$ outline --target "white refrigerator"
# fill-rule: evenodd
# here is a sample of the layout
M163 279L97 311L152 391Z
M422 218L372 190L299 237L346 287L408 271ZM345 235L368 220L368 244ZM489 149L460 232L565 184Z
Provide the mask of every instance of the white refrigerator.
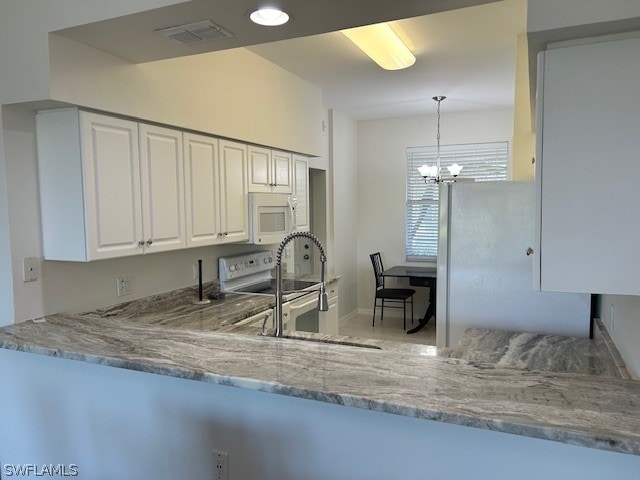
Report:
M535 227L534 182L497 181L493 182L459 183L448 184L440 186L440 203L438 253L436 334L438 347L455 346L466 328L481 328L547 334L588 337L590 328L590 294L540 292L533 290L533 255L527 255L527 249L534 245Z

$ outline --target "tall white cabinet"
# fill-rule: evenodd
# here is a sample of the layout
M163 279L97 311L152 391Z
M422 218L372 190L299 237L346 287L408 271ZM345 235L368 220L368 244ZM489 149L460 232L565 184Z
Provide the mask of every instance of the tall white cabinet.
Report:
M296 229L299 231L309 231L310 227L309 202L309 181L308 162L307 158L301 155L293 154L294 189L293 192L297 199L297 204L295 212L295 217Z
M220 179L218 161L218 139L211 137L185 133L183 137L184 143L186 226L187 246L192 247L218 244L221 240L220 219L220 202L218 196L218 187Z
M243 241L248 239L248 193L247 170L247 146L243 144L226 140L219 140L219 156L220 180L219 187L221 243L229 243Z
M539 69L537 171L536 175L537 185L539 233L536 251L537 273L534 286L547 291L622 294L640 295L640 247L640 186L640 90L637 85L640 74L640 38L572 46L548 50L539 56Z

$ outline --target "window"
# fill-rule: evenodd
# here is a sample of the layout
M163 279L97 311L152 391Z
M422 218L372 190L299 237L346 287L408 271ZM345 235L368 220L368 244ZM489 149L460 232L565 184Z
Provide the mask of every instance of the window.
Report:
M417 169L420 165L436 165L436 146L407 148L406 219L406 261L435 261L437 255L438 233L438 218L439 190L438 185L432 182L426 184ZM490 143L451 145L441 146L441 172L448 177L447 166L457 163L464 167L458 178L471 178L477 181L507 180L508 142L494 142Z

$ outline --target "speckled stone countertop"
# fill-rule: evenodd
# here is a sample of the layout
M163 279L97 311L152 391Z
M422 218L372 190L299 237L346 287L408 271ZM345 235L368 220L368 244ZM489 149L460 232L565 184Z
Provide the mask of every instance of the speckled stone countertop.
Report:
M502 366L541 371L584 374L604 376L615 378L632 379L624 363L604 326L597 318L594 330L594 339L549 335L480 329L469 329L465 331L456 347L438 352L441 356L462 359L475 363L486 363Z
M218 305L194 306L177 301L194 295L195 289L176 292L174 298L151 298L80 315L51 315L42 323L25 322L0 329L0 347L10 349L219 384L263 391L401 415L457 424L625 453L640 455L640 382L596 376L532 371L421 354L372 342L369 348L323 342L345 339L334 337L318 341L257 336L257 327L242 322L265 305L253 305L254 296L229 295ZM234 302L247 303L240 314L224 314ZM164 317L148 313L164 306L173 312ZM221 312L216 321L210 320L217 308ZM229 332L244 331L243 336ZM147 301L148 311L141 307Z
M214 331L228 325L232 325L275 306L275 297L269 295L225 294L219 299L205 305L196 305L191 302L197 298L197 288L189 287L172 292L157 295L83 313L78 315L86 318L117 319L135 323L207 331Z

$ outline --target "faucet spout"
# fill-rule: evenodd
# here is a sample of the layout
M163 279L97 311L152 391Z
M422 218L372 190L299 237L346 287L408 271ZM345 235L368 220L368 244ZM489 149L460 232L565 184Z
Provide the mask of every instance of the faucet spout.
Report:
M321 282L318 305L318 311L328 311L328 301L325 289L325 278L326 254L323 246L316 236L308 232L295 232L286 236L280 244L276 252L276 311L275 309L276 324L275 337L283 337L283 314L282 310L283 300L282 277L282 254L287 244L292 240L296 238L303 237L308 238L315 243L319 250L321 265Z

